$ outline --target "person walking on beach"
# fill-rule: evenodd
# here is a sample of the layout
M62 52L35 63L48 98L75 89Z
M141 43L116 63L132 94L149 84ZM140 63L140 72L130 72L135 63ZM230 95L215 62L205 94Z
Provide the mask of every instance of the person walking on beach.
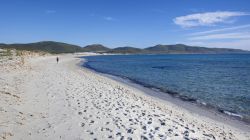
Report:
M56 58L57 64L59 61L59 57Z

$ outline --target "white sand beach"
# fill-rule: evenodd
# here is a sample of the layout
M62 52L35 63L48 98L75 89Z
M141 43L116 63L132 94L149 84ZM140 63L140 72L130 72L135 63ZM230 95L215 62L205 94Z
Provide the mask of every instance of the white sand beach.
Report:
M240 129L223 122L219 122L206 116L194 113L171 102L151 97L140 90L120 82L114 80L77 65L82 61L74 55L69 54L67 55L60 55L60 61L58 65L56 62L56 56L36 56L25 58L24 64L20 64L21 59L10 60L2 61L0 67L0 139L21 140L54 140L61 139L65 140L112 139L136 140L141 139L161 139L180 140L178 139L203 140L211 139L222 140L250 140L250 129Z

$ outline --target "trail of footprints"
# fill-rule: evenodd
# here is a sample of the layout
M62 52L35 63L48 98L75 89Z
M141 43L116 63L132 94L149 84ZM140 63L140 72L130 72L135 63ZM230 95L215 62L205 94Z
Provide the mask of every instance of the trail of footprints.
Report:
M96 136L102 135L101 139L117 139L124 140L141 139L145 140L152 139L160 139L164 140L169 138L174 139L196 140L197 139L216 139L214 135L210 134L215 130L208 132L202 131L204 126L196 126L195 121L191 125L185 122L181 116L177 116L174 120L170 119L172 112L171 110L164 110L156 105L155 102L147 100L135 95L130 91L120 86L112 87L112 85L104 81L99 80L97 85L95 80L91 79L87 79L88 83L78 83L79 88L75 88L73 93L66 93L69 104L72 99L76 102L77 109L76 113L83 119L79 123L79 127L82 127L83 133L84 133L94 140L98 139ZM221 138L228 139L234 139L233 135L221 134ZM76 87L69 82L68 85L69 89ZM202 137L197 137L196 133L202 133ZM69 81L73 79L66 79Z
M48 93L57 87L55 84L59 84L62 89L59 89L57 94L63 92L66 97L65 102L67 107L72 108L81 119L78 126L81 127L83 135L88 137L85 138L94 140L101 139L116 139L125 140L140 139L144 140L153 139L159 139L163 140L168 139L184 139L188 140L205 139L216 139L212 132L217 131L222 133L220 139L234 139L233 134L223 134L223 130L217 130L204 131L205 125L197 125L195 121L192 124L185 122L185 116L181 114L173 116L172 110L163 107L159 107L157 103L153 100L147 99L143 96L134 95L133 91L127 89L111 81L111 80L107 82L105 78L91 73L86 74L81 72L82 77L79 77L79 73L64 71L54 73L55 79L59 79L65 83L53 83L47 84L47 89ZM46 80L47 75L44 72L44 82L48 81ZM49 100L56 100L52 96ZM55 93L52 93L48 96L51 96ZM78 80L78 83L74 82Z

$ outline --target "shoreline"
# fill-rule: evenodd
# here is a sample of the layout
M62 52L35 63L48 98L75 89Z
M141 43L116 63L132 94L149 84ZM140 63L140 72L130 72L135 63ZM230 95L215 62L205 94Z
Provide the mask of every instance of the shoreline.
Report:
M176 106L180 106L185 109L193 113L207 117L208 117L216 121L219 121L237 128L242 129L246 131L250 131L250 121L248 120L242 120L238 114L233 115L233 113L226 110L223 110L219 108L216 108L212 106L205 105L201 103L198 103L196 99L188 98L189 97L183 98L177 93L171 93L165 92L160 89L142 84L141 83L127 77L124 77L103 72L93 68L89 66L86 58L80 57L80 59L85 59L80 63L78 65L79 67L88 69L89 70L96 73L109 78L118 82L121 83L125 84L133 88L135 88L143 92L147 95L153 97L151 98L156 98L162 100L162 102L170 102L176 105ZM177 96L175 95L178 94ZM232 113L231 115L229 114Z

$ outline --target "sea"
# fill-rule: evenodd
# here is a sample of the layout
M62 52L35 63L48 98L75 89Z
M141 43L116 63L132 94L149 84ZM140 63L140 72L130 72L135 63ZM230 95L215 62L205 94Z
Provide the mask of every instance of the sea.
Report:
M156 89L164 93L169 94L181 100L194 103L214 109L220 112L239 119L249 122L250 118L250 54L168 54L164 55L110 55L88 56L83 58L88 61L82 65L98 72L104 73L128 79L135 83L140 84L148 88Z

